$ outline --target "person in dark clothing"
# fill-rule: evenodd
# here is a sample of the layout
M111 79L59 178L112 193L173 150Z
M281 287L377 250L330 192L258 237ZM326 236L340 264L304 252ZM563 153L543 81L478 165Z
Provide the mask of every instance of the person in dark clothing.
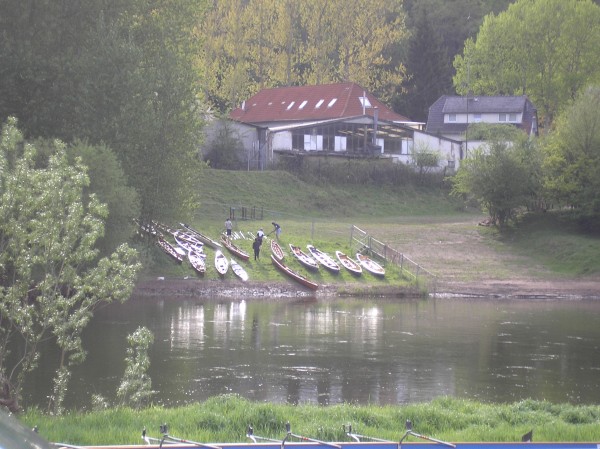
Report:
M281 227L278 223L274 222L272 222L273 227L274 225L274 230L271 232L275 232L276 238L278 241L281 231Z
M257 236L254 241L252 246L254 251L254 260L258 260L259 258L259 256L261 244L262 243L261 239Z

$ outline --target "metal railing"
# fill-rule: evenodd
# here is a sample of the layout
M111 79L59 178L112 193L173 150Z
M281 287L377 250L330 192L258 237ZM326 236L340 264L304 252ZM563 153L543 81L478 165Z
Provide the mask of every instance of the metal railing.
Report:
M358 252L362 252L368 255L380 258L388 263L392 263L400 267L402 273L406 274L418 283L424 287L431 293L435 294L437 289L437 276L427 270L400 252L375 238L353 224L350 231L350 246Z

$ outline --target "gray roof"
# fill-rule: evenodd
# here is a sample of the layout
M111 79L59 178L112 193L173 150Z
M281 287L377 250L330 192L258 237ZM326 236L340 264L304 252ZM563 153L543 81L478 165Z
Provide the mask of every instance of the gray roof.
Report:
M467 97L447 97L443 109L443 114L454 113L465 113L467 110L471 113L506 113L521 112L525 109L526 96L478 96L474 95ZM467 108L467 100L468 102L468 110Z
M444 123L444 115L452 113L467 113L467 100L469 114L480 113L522 113L522 122L514 125L522 129L529 134L532 129L532 124L537 121L537 111L527 96L471 96L467 97L459 96L451 96L443 95L430 106L428 116L426 127L426 132L436 135L457 135L464 134L467 127L467 123Z

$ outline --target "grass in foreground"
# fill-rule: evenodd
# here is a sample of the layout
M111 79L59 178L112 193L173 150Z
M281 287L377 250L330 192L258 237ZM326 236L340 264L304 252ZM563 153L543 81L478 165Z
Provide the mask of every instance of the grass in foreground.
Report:
M343 431L342 425L352 425L354 432L397 442L404 433L404 422L408 419L412 420L414 430L418 433L451 442L487 441L492 442L519 442L522 435L533 429L534 441L600 441L600 406L576 406L528 400L511 404L484 404L462 399L440 398L428 403L393 406L379 406L337 405L325 407L313 405L268 404L248 401L237 396L228 395L215 397L203 403L172 409L153 407L139 411L123 408L85 413L73 412L61 417L52 417L33 409L20 418L29 426L37 425L42 436L48 440L80 445L105 444L141 444L141 429L147 428L149 436L160 437L159 425L167 423L170 435L190 440L215 443L248 441L245 436L247 426L252 425L256 435L278 439L285 437L285 423L289 421L293 433L325 441L349 441ZM409 437L409 441L415 441L415 437Z

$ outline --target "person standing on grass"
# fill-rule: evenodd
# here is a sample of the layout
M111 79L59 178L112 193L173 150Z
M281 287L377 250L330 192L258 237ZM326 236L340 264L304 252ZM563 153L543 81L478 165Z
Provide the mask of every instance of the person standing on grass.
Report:
M273 227L274 225L274 230L276 237L277 240L279 240L279 238L281 231L281 227L278 223L274 222L272 222Z
M225 227L227 236L230 237L231 237L232 229L232 223L230 219L231 218L227 218L225 222Z
M254 259L255 261L259 259L259 256L261 244L261 239L257 236L254 241L252 246L254 251Z
M258 232L257 233L257 238L259 239L260 243L261 245L262 243L262 241L265 236L263 229L264 228L260 228Z

